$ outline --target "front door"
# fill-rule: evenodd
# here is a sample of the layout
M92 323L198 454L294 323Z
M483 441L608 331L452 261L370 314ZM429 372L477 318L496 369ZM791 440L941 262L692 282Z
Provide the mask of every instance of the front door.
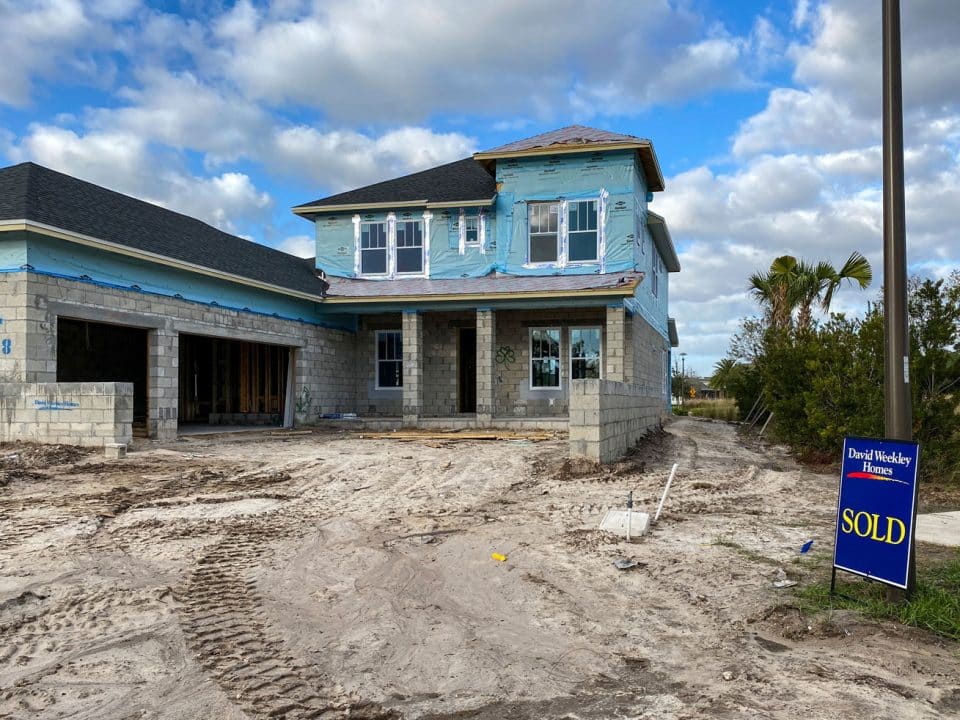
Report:
M458 345L458 408L460 413L476 413L476 328L461 328L459 332Z

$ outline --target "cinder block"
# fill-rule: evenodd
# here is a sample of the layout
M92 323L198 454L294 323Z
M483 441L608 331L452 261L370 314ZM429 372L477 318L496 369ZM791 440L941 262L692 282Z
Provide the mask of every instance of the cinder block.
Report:
M107 459L121 459L126 457L127 451L127 445L124 443L111 443L109 442L104 444L104 454Z

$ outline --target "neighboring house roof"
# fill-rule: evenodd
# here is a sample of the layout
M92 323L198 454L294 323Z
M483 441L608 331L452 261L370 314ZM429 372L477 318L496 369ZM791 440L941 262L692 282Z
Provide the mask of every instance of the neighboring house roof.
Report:
M668 272L679 272L681 268L665 219L661 216L653 212L648 210L647 214L648 226L651 232L654 242Z
M616 133L580 125L572 125L520 140L489 150L475 153L474 159L480 161L494 161L498 159L543 154L550 154L606 150L629 149L638 151L649 191L664 191L664 180L651 140L635 136Z
M327 277L329 287L325 303L387 303L399 300L480 299L495 300L499 298L569 296L573 293L578 297L593 295L615 296L632 296L645 275L641 272L621 272L617 273L580 275L519 276L494 273L480 278L448 279L405 279L389 281Z
M317 212L372 209L377 207L418 206L432 206L492 204L496 194L496 182L492 174L484 167L470 157L419 172L319 199L293 208L293 212L300 215L311 215Z
M312 265L297 257L221 231L199 220L32 163L28 162L0 169L0 229L25 229L100 248L231 280L314 298L322 297L324 284L315 274Z

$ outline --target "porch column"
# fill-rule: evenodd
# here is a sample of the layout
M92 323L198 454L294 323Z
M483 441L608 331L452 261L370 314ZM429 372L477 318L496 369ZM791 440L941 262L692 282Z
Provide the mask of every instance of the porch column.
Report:
M403 379L402 398L402 422L404 426L416 426L422 411L423 401L423 368L422 363L423 321L422 316L416 311L405 310L402 314Z
M624 333L624 352L623 373L624 377L623 382L630 384L636 384L635 366L637 354L634 335L634 318L629 315L629 313L625 313L623 329Z
M622 304L608 306L606 310L606 345L604 378L612 381L625 382L624 372L625 368L625 311Z
M179 388L179 332L166 328L159 328L148 332L148 435L152 438L165 441L175 440L177 435Z
M477 425L482 426L492 426L495 404L495 393L496 319L495 313L492 309L478 308L476 312L476 409Z

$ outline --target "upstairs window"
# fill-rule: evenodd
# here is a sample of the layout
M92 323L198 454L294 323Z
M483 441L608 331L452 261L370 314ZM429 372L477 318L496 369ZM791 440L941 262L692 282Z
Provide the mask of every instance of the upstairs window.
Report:
M395 330L376 332L376 388L381 389L401 388L403 384L402 351L402 331Z
M532 203L528 205L529 219L529 262L534 263L550 263L558 261L558 231L559 203L554 202L550 203Z
M598 260L598 243L597 200L572 202L568 203L568 261L573 262L589 262Z
M423 225L421 221L401 221L396 223L396 273L401 274L419 274L423 272L424 260Z
M533 328L530 332L530 356L531 360L530 373L532 388L560 388L560 337L561 333L559 328Z
M360 269L363 275L381 275L387 273L387 223L383 222L363 223L360 229L360 242L361 246Z
M598 327L570 328L571 379L597 379L601 377L600 371L601 365L601 329Z
M478 216L466 216L464 219L464 243L468 246L478 246L480 243L479 218Z

